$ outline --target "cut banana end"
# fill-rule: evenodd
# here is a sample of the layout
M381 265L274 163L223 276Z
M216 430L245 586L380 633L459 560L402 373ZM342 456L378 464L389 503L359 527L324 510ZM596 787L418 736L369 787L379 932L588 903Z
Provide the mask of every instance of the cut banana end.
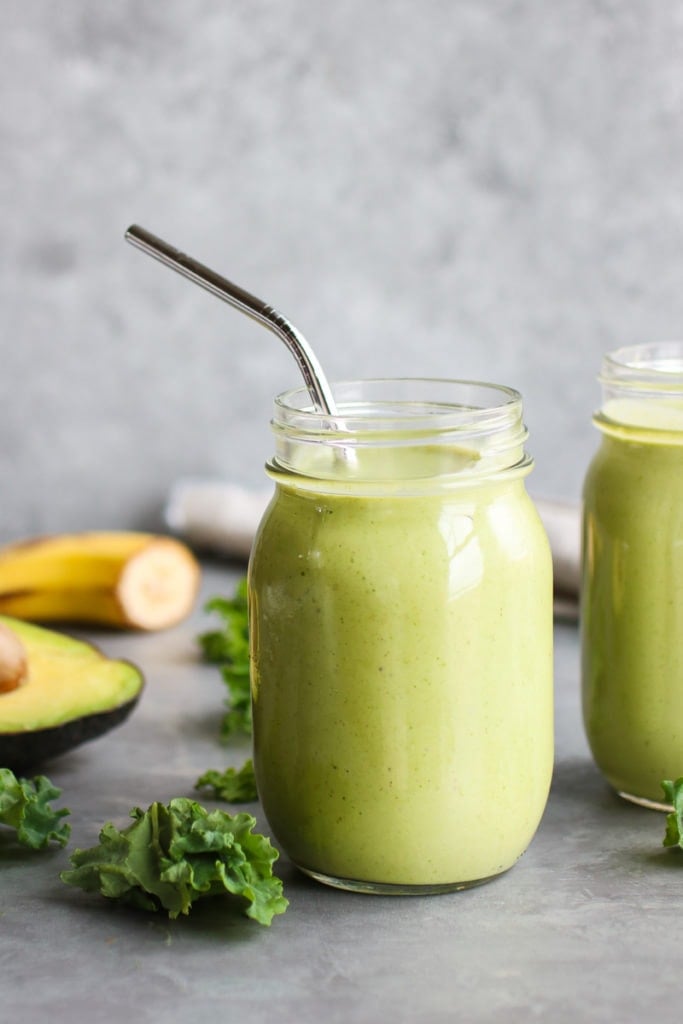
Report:
M115 599L121 611L122 624L145 630L153 630L167 627L182 621L191 611L195 601L199 584L200 572L197 562L185 546L169 538L158 538L152 540L125 563L115 588Z
M196 600L200 579L200 567L190 549L180 540L152 534L66 534L0 550L0 614L35 622L55 622L102 625L111 627L156 630L173 626L189 615Z
M18 687L28 677L28 663L25 650L22 643L13 631L3 624L0 624L0 693L10 692Z

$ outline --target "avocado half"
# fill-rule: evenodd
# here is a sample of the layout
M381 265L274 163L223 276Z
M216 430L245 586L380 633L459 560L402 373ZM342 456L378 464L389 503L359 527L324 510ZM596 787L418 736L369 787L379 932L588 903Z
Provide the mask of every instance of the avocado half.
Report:
M143 674L132 663L108 658L94 646L66 635L6 616L0 616L0 623L13 631L24 647L28 666L26 679L16 689L0 694L0 766L20 772L47 761L107 732L125 720L136 705L144 685Z

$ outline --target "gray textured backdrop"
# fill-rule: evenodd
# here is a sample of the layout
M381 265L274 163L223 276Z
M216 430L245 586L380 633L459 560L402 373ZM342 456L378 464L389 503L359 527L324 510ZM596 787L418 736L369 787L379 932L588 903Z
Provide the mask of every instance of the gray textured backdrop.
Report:
M429 375L471 377L511 384L523 392L537 467L529 485L536 496L575 498L596 440L590 421L600 354L615 345L678 335L683 309L682 192L683 2L631 0L444 0L314 3L310 0L66 2L3 0L0 129L1 278L0 533L9 538L43 530L155 523L170 484L179 474L210 474L261 486L272 394L299 382L293 361L271 335L123 243L125 226L136 220L278 306L308 334L330 376Z

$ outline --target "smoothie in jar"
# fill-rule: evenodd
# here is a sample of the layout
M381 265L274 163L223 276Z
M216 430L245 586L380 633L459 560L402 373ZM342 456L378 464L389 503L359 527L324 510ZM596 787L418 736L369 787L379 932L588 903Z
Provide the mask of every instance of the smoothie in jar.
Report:
M605 358L602 375L603 405L594 419L603 436L585 480L582 606L583 709L586 732L596 763L611 785L624 796L642 803L662 804L661 780L683 776L683 344L671 343L638 346L617 351Z
M261 802L277 840L299 868L330 884L367 891L441 891L477 883L509 869L531 842L546 803L552 768L552 574L548 541L523 483L532 463L525 453L520 397L508 389L441 381L383 381L338 386L339 417L331 430L318 415L301 409L302 392L283 396L275 410L277 452L268 469L277 489L255 540L249 572L255 765Z

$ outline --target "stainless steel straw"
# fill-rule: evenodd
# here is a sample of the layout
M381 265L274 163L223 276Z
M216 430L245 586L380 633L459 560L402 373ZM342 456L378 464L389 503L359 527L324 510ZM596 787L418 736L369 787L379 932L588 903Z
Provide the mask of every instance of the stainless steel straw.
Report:
M335 416L337 412L329 384L315 355L301 332L285 317L271 306L199 262L178 250L140 226L132 224L125 233L126 240L141 250L210 292L269 329L281 339L296 359L313 403L323 412Z

